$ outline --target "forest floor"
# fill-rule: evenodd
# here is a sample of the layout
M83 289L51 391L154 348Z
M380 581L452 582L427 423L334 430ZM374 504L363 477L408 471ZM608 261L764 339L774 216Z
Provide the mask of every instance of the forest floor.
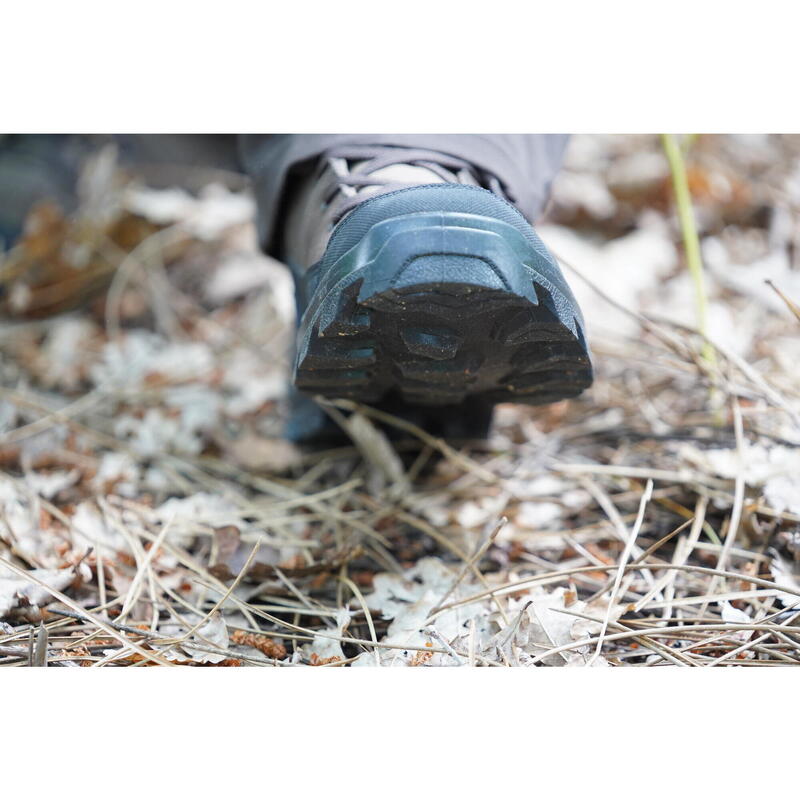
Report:
M118 166L112 149L100 152L83 175L80 210L66 219L51 205L36 209L21 245L0 257L0 618L0 665L96 666L193 665L242 666L611 666L800 665L800 313L800 175L800 137L706 135L695 139L687 156L709 294L707 341L698 334L694 294L674 213L669 169L657 136L574 136L547 215L536 230L560 260L585 314L597 380L580 398L545 407L499 406L487 441L446 442L347 402L332 410L348 433L348 444L329 450L300 449L282 438L295 301L287 271L256 248L253 199L239 178L218 176L198 193L147 186Z

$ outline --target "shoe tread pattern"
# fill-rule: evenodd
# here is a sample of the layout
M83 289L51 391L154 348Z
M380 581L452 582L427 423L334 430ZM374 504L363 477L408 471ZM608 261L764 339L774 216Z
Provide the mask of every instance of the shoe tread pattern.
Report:
M364 292L365 277L351 276L329 292L318 314L305 333L295 373L295 385L304 392L376 402L389 393L399 393L407 403L430 406L457 405L470 396L479 396L491 403L508 402L543 404L578 395L592 383L592 369L580 320L564 322L548 289L529 276L538 303L498 284L491 269L461 265L461 274L469 271L469 280L425 281L423 268L410 277L401 271L390 287L374 293ZM437 254L437 260L466 261L463 255Z

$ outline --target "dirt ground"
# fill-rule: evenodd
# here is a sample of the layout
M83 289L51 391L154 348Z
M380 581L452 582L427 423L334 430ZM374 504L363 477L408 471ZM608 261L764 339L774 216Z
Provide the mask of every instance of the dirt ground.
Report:
M80 210L68 218L46 204L31 214L23 242L0 259L0 665L97 666L197 665L236 666L774 666L800 663L800 307L800 137L700 135L683 141L701 243L707 295L707 337L699 336L694 286L686 265L668 165L658 136L574 136L548 212L536 229L561 262L586 317L597 380L581 398L545 407L499 406L487 441L447 442L364 407L340 401L325 407L347 433L347 442L331 450L300 449L282 438L295 305L286 269L256 249L253 199L237 177L218 174L195 195L180 188L154 189L118 166L112 147L96 154L82 178Z

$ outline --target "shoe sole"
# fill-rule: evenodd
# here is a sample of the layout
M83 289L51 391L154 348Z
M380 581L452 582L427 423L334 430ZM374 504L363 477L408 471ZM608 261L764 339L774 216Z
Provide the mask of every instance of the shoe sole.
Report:
M578 395L592 383L592 369L579 310L554 261L539 240L524 236L517 227L493 217L451 211L410 213L373 223L357 244L310 276L310 299L300 326L294 383L303 392L376 403L388 396L399 396L407 404L433 407L459 405L469 398L492 404L503 402L543 404Z

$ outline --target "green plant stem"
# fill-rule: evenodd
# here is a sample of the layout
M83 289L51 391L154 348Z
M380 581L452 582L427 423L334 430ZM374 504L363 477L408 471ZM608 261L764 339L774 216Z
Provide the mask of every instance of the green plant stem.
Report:
M707 336L708 303L705 285L700 245L691 198L684 158L681 148L673 134L662 134L662 144L670 166L675 197L676 208L682 235L687 265L694 284L698 331ZM702 352L703 359L710 367L715 361L715 351L708 341L704 341Z

